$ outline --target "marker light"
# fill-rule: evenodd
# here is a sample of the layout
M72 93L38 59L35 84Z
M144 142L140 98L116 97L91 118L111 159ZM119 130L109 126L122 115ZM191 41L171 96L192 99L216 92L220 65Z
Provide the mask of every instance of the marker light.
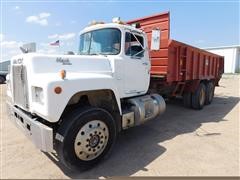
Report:
M114 23L118 23L120 21L120 17L115 17L113 18L112 19L113 24Z
M140 28L141 27L140 23L136 22L138 23L134 23L130 25L135 28Z
M66 75L66 71L65 70L61 70L60 73L60 77L63 79L65 79Z
M62 92L62 88L58 86L56 87L55 87L54 91L56 94L60 94Z
M90 22L89 25L90 26L100 24L106 24L102 21L96 21L94 20Z
M112 20L113 23L124 24L126 24L124 22L120 20L120 17L114 17Z

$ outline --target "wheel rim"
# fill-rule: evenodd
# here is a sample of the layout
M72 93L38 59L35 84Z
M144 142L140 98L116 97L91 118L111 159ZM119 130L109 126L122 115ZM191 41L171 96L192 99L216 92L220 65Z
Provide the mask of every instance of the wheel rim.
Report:
M103 121L97 120L92 120L84 125L79 131L75 139L74 146L75 152L78 158L82 160L87 161L92 160L99 156L102 153L106 146L109 138L109 131L107 126Z
M205 100L205 92L203 88L202 88L200 92L200 105L203 105Z

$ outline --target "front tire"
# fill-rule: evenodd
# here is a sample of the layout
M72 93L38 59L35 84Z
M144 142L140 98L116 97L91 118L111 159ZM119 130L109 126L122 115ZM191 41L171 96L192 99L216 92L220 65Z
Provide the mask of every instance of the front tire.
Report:
M102 160L108 153L112 148L115 142L116 138L116 124L113 118L110 113L103 109L99 108L90 107L83 110L77 110L70 115L64 118L62 123L59 128L56 134L56 150L60 160L64 165L70 169L86 170L92 167Z

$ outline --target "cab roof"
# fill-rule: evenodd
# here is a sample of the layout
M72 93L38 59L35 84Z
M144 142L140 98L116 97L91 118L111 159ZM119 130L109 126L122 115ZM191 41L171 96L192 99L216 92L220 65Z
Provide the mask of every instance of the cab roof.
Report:
M91 25L85 28L81 31L80 32L79 34L81 34L91 31L99 29L108 28L126 29L128 29L139 33L143 33L145 32L132 26L127 24L111 23L101 23L103 24L99 24Z

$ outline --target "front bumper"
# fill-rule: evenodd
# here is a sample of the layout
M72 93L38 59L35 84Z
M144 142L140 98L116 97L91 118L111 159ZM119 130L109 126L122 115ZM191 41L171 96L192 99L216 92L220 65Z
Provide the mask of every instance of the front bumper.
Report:
M33 118L20 109L14 106L11 102L7 102L7 109L9 117L19 129L21 129L24 133L36 146L36 147L45 152L53 152L53 130L52 128L45 125L38 121L36 117Z

